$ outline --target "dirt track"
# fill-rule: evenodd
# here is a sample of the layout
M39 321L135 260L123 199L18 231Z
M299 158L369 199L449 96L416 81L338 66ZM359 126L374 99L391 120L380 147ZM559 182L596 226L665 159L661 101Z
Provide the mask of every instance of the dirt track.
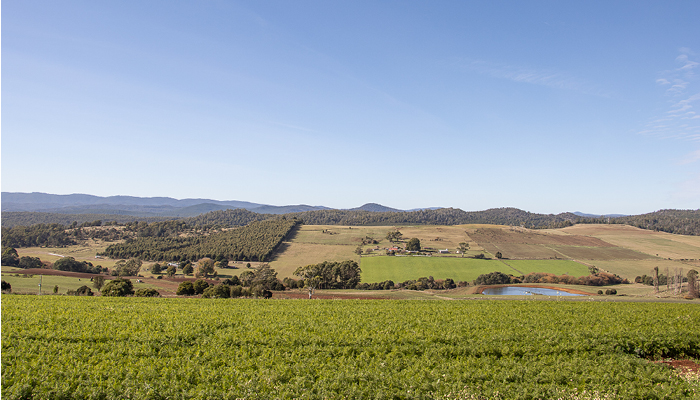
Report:
M29 269L14 271L10 273L14 274L18 274L23 275L23 274L32 275L47 275L62 276L78 278L85 278L89 279L99 275L97 274L81 273L75 272L63 271L50 269L36 268L32 268L34 269ZM116 278L111 276L101 275L106 279L111 279Z

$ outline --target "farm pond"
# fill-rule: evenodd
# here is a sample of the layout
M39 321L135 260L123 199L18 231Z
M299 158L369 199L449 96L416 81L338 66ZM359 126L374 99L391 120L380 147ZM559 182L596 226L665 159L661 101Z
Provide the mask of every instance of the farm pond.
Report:
M482 294L487 295L536 295L559 296L586 296L582 294L571 293L561 290L537 287L511 286L504 286L502 287L497 287L487 288L482 291Z

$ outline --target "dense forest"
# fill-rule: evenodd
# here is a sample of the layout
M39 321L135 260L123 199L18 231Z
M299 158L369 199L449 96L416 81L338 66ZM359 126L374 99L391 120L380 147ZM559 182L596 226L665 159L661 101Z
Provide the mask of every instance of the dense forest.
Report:
M654 212L645 214L612 218L582 218L576 222L583 223L602 223L625 224L644 229L687 235L700 235L700 209L698 210L661 210Z
M342 210L320 210L289 214L286 215L301 219L305 224L316 225L387 225L410 224L446 225L469 224L496 224L524 226L530 228L551 228L570 225L579 217L574 214L568 213L553 215L531 213L514 208L500 208L474 212L466 212L462 210L453 208L442 208L433 210L428 209L408 212L381 212Z
M167 217L139 217L128 215L106 214L69 214L38 212L2 212L1 226L10 228L17 226L29 226L39 224L59 224L69 226L74 222L81 224L97 220L120 223L124 223L136 221L152 222L170 220L174 219Z
M265 261L270 257L275 249L281 242L299 222L293 219L283 218L264 221L255 221L244 227L202 235L180 237L176 236L166 236L160 237L154 236L131 238L122 243L110 245L102 255L115 259L136 258L144 260L163 261L195 261L204 257L220 260L224 259L242 261Z

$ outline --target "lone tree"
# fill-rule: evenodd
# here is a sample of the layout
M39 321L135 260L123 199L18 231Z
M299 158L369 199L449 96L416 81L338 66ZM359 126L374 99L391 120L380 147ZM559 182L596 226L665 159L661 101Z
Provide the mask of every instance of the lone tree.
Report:
M408 242L406 246L406 250L409 251L420 251L421 249L420 240L417 238L411 238Z
M15 248L2 246L2 257L1 264L4 266L17 266L19 263L19 257L17 252Z
M98 290L101 290L105 283L105 280L103 276L99 275L92 278L93 283L93 287Z
M469 244L465 242L460 242L459 245L458 249L461 254L461 257L464 257L464 255L469 249Z
M198 267L195 276L198 277L207 277L211 275L214 276L216 275L216 271L214 266L215 262L210 258L206 257L201 259L197 263Z
M697 281L698 273L696 270L692 269L688 272L687 276L688 280L688 287L689 297L694 298L699 298L700 294L696 283Z
M159 263L155 263L151 268L151 272L155 274L157 274L161 273L162 269L162 267Z

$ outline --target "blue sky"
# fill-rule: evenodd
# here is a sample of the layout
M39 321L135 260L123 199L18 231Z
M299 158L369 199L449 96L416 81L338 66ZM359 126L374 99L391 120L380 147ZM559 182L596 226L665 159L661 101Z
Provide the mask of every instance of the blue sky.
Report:
M571 211L637 214L665 208L700 208L700 2L423 1L113 1L3 1L2 12L2 191L19 192L75 193L240 200L276 205L307 204L349 209L371 201L402 209L441 206L471 211L510 206L544 214Z

